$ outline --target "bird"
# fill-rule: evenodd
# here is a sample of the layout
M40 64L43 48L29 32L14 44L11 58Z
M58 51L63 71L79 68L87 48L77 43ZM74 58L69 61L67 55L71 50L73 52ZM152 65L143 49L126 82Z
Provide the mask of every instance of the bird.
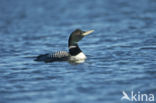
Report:
M93 32L94 32L94 30L84 31L81 30L81 29L77 29L73 31L70 35L68 41L68 47L69 51L68 52L66 51L60 51L52 53L42 54L36 57L35 60L36 61L42 61L47 63L50 62L63 61L67 61L71 63L83 63L87 58L85 54L83 53L78 44L79 41L83 39L82 38Z

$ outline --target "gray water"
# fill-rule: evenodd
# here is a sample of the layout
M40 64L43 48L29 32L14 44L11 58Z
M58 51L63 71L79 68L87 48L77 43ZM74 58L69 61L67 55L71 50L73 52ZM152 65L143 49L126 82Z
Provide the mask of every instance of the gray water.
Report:
M136 93L140 92L144 94L153 94L156 96L156 0L65 0L1 0L0 3L0 103L116 103L127 102L127 100L121 101L122 91L125 91L129 96L132 90ZM85 30L94 30L96 31L83 39L79 44L81 49L87 56L86 62L78 65L72 65L67 62L58 62L50 63L36 62L31 58L40 54L49 53L61 50L68 50L67 45L68 38L71 32L78 28Z

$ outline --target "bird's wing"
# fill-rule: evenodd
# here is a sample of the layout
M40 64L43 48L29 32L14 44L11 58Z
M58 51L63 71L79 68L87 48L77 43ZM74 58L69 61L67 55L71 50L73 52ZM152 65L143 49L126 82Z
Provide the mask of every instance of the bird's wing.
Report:
M69 56L69 53L65 51L58 51L58 52L46 54L40 55L34 60L37 61L42 61L47 62L60 61L64 61L68 60Z

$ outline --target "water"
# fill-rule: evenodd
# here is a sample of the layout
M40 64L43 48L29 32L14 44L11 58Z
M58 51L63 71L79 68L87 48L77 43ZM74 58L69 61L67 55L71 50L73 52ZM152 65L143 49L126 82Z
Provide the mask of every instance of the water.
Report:
M128 94L132 91L144 93L148 94L151 93L156 95L156 26L156 0L93 0L95 1L87 0L52 0L1 0L0 7L0 58L0 103L121 103L122 91L126 91ZM77 65L72 65L66 62L58 62L50 63L34 62L32 57L44 53L54 52L58 50L67 50L67 41L70 33L77 28L85 30L95 29L94 33L84 38L79 44L81 48L88 58L85 63Z

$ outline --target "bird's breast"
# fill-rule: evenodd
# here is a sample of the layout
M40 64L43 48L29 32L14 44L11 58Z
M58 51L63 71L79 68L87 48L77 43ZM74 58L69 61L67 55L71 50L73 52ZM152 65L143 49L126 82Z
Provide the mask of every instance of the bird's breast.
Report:
M70 56L70 57L69 61L74 62L80 62L78 63L84 62L86 58L87 58L83 52L80 52L80 53L74 56Z

